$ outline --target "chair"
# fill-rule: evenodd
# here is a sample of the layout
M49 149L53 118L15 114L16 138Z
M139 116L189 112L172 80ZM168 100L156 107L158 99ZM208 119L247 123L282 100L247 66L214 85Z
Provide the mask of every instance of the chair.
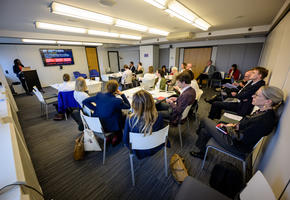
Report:
M222 77L220 72L214 72L213 76L211 77L209 81L210 83L210 87L211 87L217 83L220 88L221 86Z
M85 129L89 129L93 131L96 135L98 137L104 140L103 149L103 164L105 164L106 152L106 137L110 136L112 133L113 132L107 133L106 134L103 130L101 123L98 117L91 117L84 115L83 111L81 109L80 111L80 115Z
M86 79L87 77L87 75L85 74L83 74L77 71L74 71L73 73L76 80L78 77L82 77Z
M74 91L63 91L58 93L58 109L59 113L64 113L65 115L66 121L67 119L67 113L68 109L73 108L80 108L80 106L76 100L75 99L73 93L74 95Z
M33 93L35 94L39 101L41 106L41 116L44 115L44 111L46 115L46 119L48 119L48 105L50 105L56 103L57 103L58 99L56 97L44 98L42 94L37 88L35 85L33 88Z
M180 140L181 149L183 145L182 142L181 127L182 123L183 125L184 120L187 120L187 126L189 130L189 120L188 115L190 110L192 106L193 105L188 105L185 109L182 114L182 116L178 123L178 127Z
M143 133L134 133L130 132L129 138L130 146L130 153L129 155L131 168L132 182L133 186L135 186L134 168L133 165L133 157L134 155L132 150L146 150L154 148L162 144L164 144L164 158L165 172L165 176L169 175L168 174L167 169L167 153L166 149L169 126L166 126L166 127L158 131L152 133L151 135L147 134L145 137Z
M89 71L90 77L90 78L95 77L99 77L99 72L95 69L93 69Z
M204 158L202 164L201 169L203 169L207 155L208 151L211 149L215 149L215 150L225 154L229 156L242 162L243 168L243 179L245 183L246 177L246 165L249 158L251 158L251 156L253 152L260 143L262 143L265 137L262 137L255 145L250 153L245 154L237 155L225 149L218 144L217 145L216 141L212 138L208 141L206 150Z

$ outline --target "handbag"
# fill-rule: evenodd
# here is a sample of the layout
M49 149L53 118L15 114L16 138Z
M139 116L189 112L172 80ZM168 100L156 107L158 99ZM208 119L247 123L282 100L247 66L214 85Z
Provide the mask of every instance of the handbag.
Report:
M74 160L82 160L84 157L84 135L83 133L75 140L74 153Z
M188 172L183 162L184 159L177 154L174 154L171 158L170 162L170 166L171 172L176 182L177 181L178 183L182 183L187 176L189 176L188 173Z
M84 132L84 150L87 151L102 151L98 142L96 139L95 135L93 131L89 129L85 129Z

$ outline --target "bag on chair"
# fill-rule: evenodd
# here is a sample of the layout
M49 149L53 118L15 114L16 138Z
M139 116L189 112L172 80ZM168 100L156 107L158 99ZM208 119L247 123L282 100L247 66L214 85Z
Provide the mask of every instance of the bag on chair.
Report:
M88 129L85 129L84 132L84 150L87 151L100 151L102 150L99 145L98 141L97 141L95 136L92 130Z
M184 159L177 154L174 154L171 158L170 163L170 167L172 174L174 178L178 183L182 183L187 176L189 176L188 173L188 172L183 162Z
M81 136L80 136L75 140L74 153L74 160L82 160L84 157L84 135L82 132Z

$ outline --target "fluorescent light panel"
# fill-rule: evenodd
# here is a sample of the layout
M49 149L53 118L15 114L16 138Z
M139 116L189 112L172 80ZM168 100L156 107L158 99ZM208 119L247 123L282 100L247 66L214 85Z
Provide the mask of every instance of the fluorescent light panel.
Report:
M137 36L124 34L120 34L120 38L127 39L140 40L143 38L141 36Z
M154 34L156 34L166 36L170 33L168 32L157 29L153 28L149 28L148 32Z
M185 18L177 13L176 13L173 11L169 9L166 9L165 12L169 13L169 14L174 16L188 23L192 24L193 22Z
M43 29L59 31L69 32L80 33L86 33L87 31L86 29L82 28L73 27L60 25L55 24L51 24L42 22L36 22L36 28Z
M47 44L56 44L56 41L50 40L45 40L31 39L22 39L22 42L27 43L32 43Z
M94 43L84 42L81 44L88 46L100 46L104 44L100 43Z
M206 31L210 26L210 25L202 19L200 18L199 18L195 20L195 24L199 26L204 28Z
M130 29L134 30L143 31L141 32L146 32L148 28L147 26L142 25L130 22L123 20L117 19L115 25L116 26Z
M61 44L72 45L82 45L82 42L66 41L57 41L57 44Z
M53 13L67 16L93 21L101 23L108 24L112 25L114 21L114 18L104 15L90 11L63 4L55 2L53 2L51 6L51 9Z
M168 8L177 14L180 15L185 18L192 22L197 18L198 18L193 12L184 6L180 3L176 1L172 1L168 4Z
M93 30L88 30L88 34L93 35L101 36L112 37L119 37L119 34L117 33L108 32Z
M166 0L143 0L146 2L160 9L165 9Z

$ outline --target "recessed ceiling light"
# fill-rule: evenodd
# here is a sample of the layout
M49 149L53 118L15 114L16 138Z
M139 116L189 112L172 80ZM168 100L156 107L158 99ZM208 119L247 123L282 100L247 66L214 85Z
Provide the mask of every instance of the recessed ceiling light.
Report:
M53 30L60 31L70 32L79 33L86 33L87 31L86 29L82 28L73 27L60 25L55 24L51 24L42 22L36 22L36 28L43 29Z

